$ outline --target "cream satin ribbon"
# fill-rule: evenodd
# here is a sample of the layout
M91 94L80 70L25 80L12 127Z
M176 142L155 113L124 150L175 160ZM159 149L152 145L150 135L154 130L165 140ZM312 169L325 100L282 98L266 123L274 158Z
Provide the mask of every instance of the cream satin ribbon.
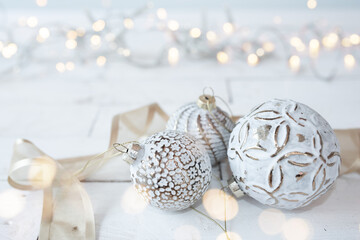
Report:
M82 157L55 160L44 153L28 140L20 140L15 143L14 150L9 172L8 181L14 188L25 190L44 190L42 221L39 236L39 240L64 240L70 239L93 240L96 238L94 216L90 199L80 182L97 170L110 159L116 158L121 153L116 149L112 147L115 142L125 142L134 141L165 129L168 116L157 104L153 104L128 112L113 116L109 149L105 152L96 156L91 155ZM335 130L341 146L342 166L342 174L356 171L360 173L360 129L351 129L347 130Z

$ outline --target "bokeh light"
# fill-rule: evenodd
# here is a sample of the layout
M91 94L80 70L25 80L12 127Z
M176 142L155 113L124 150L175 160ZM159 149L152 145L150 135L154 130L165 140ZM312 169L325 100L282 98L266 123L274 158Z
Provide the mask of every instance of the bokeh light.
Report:
M238 208L238 204L235 198L230 195L229 195L222 190L218 189L210 189L204 194L202 202L205 209L210 216L215 219L223 221L225 220L225 202L226 204L226 220L230 220L234 218L237 214L239 209Z
M201 35L201 30L198 28L192 28L189 33L192 38L199 38Z
M162 20L165 20L167 17L167 13L166 9L162 8L158 8L156 13L158 18Z
M235 28L233 24L229 22L227 22L223 24L223 31L227 34L232 34L235 30Z
M179 50L177 48L173 47L168 50L168 61L170 65L176 65L178 63L179 59Z
M128 29L133 29L134 27L134 23L132 19L130 18L125 18L123 22L125 28Z
M125 192L123 196L121 201L121 205L124 211L128 214L138 214L144 211L148 204L142 196L138 193L134 187L135 186L130 186Z
M93 30L97 32L98 32L102 31L105 27L106 24L104 20L100 19L96 21L95 21L92 26Z
M283 214L281 210L270 208L270 209L263 210L259 216L258 221L261 230L268 235L275 235L281 233L282 229L283 229L283 225L286 219L285 215Z
M350 54L346 54L344 57L344 66L348 69L350 69L354 68L356 61L356 60L353 55Z
M258 64L259 60L259 58L256 54L252 53L248 55L247 60L248 65L252 66L256 66Z
M285 222L283 228L283 234L286 240L304 240L309 239L310 235L310 229L309 225L304 219L298 218L292 218Z
M294 55L290 57L288 62L290 69L294 72L298 72L300 70L301 62L300 57L296 55Z
M229 62L229 57L227 53L223 51L219 51L221 52L218 52L216 57L217 57L218 62L222 64L225 64Z
M26 202L25 198L21 192L13 189L10 189L0 193L0 217L5 218L5 219L12 218L19 214L24 208Z

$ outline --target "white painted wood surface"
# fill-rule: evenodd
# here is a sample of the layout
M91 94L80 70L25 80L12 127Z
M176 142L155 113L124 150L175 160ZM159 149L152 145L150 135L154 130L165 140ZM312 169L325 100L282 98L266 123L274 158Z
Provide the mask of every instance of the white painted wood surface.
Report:
M94 65L76 66L75 71L62 74L57 73L53 65L39 65L42 73L29 69L0 78L0 181L0 214L5 205L1 198L11 189L6 182L7 172L12 150L12 145L16 138L26 138L32 141L52 157L58 158L97 153L105 150L109 141L111 117L115 114L133 109L157 101L169 115L183 104L196 100L205 86L211 86L215 92L229 102L234 114L244 114L257 104L271 98L289 98L305 103L323 115L334 128L347 128L360 127L360 71L358 66L350 72L341 67L338 78L331 82L325 82L314 78L306 66L297 76L287 69L285 59L280 59L266 61L255 68L248 67L245 63L237 62L222 67L214 61L199 62L182 60L177 67L161 67L154 69L139 69L122 63L110 64L104 68L99 68ZM124 163L111 162L84 184L94 206L97 237L102 240L113 239L216 239L222 232L215 224L193 211L174 213L161 212L147 206L141 211L136 207L127 205L131 187L128 168ZM293 211L283 211L287 220L295 218L304 220L308 225L310 239L360 239L360 174L350 174L339 178L334 188L325 196L316 201L308 207ZM39 228L42 196L41 192L23 192L16 199L25 204L18 215L12 218L0 218L0 239L36 239ZM234 219L228 222L228 230L236 233L243 239L280 239L286 237L280 232L274 235L268 235L260 228L259 217L266 207L246 197L237 201L239 211ZM264 13L262 21L252 18L252 11L238 15L238 21L249 19L250 23L257 26L267 19L271 21L274 15L282 15L284 22L287 18L292 25L290 29L296 29L307 21L329 16L329 23L341 25L350 30L358 30L358 23L352 21L358 17L358 12L326 13L320 11L319 15L296 13L295 17L303 19L298 23L288 12ZM229 176L228 164L223 164L222 168L223 174ZM9 207L16 206L16 201L5 202ZM219 187L214 181L212 187ZM331 60L324 59L326 65ZM198 203L197 208L204 210ZM330 16L336 16L337 22Z

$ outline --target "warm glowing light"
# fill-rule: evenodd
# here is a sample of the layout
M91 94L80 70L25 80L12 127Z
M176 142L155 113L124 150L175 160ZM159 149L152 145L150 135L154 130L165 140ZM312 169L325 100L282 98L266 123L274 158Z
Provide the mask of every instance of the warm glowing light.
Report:
M276 16L273 18L273 22L276 24L281 24L282 22L282 18L280 16Z
M92 37L91 35L90 41L92 45L96 47L100 46L101 42L101 37L98 35L93 35Z
M225 64L229 62L229 57L227 53L223 51L219 51L221 52L218 52L216 56L217 60L220 64Z
M319 40L315 39L311 39L313 40L310 40L309 45L309 53L310 57L317 57L320 49L320 44Z
M275 48L274 44L271 42L264 42L262 46L262 47L265 51L266 52L273 52Z
M130 18L125 18L123 22L125 28L128 29L133 29L134 27L134 23L132 19Z
M333 48L335 47L337 43L339 38L337 34L335 33L331 33L322 38L322 44L327 48Z
M211 217L218 220L224 221L225 219L225 209L226 211L226 219L229 220L233 219L237 214L238 212L238 204L234 197L231 196L226 193L222 190L218 189L210 189L204 194L203 199L203 205L206 210ZM226 209L225 206L225 202L226 204Z
M71 50L76 48L77 46L77 41L73 39L68 39L65 43L66 48L71 49Z
M283 228L283 234L286 240L302 240L309 239L310 235L310 229L308 224L305 220L298 218L292 218L285 222Z
M260 57L264 56L265 52L263 48L258 48L256 51L256 55Z
M18 49L16 44L14 43L9 43L7 46L3 47L2 52L3 57L9 59L7 58L11 58L14 54L15 55Z
M32 28L36 27L38 24L38 19L36 17L32 16L28 18L27 21L27 25Z
M225 22L227 23L224 23L223 27L223 31L227 34L232 34L235 30L235 28L233 24L229 22Z
M307 3L307 7L310 9L315 9L317 6L317 1L315 0L308 0Z
M170 20L168 23L168 28L172 31L177 31L179 28L179 24L178 22L174 20Z
M96 61L97 65L101 67L105 65L107 60L105 56L101 56L97 57Z
M162 20L165 20L167 17L167 13L166 9L162 8L158 8L156 13L158 18Z
M97 32L98 32L102 31L105 27L106 24L104 20L100 19L100 20L95 21L92 25L93 30Z
M71 30L69 31L68 31L66 35L67 37L67 39L76 39L77 37L77 32L75 30Z
M17 215L24 209L26 202L22 192L15 190L11 189L9 190L5 190L4 192L0 193L0 217L6 219L15 217Z
M123 49L123 50L122 54L126 57L130 56L131 53L129 49Z
M230 240L228 239L235 240L242 240L242 239L239 234L238 234L234 232L225 232L227 233L222 233L215 239L218 240Z
M179 59L179 50L177 48L173 47L168 50L168 61L170 65L176 65L178 63Z
M300 38L296 37L292 37L290 40L290 44L294 47L295 47L297 51L301 52L305 50L306 48L304 44Z
M64 63L60 62L56 64L56 70L61 73L65 72L66 68Z
M356 45L360 44L360 36L356 34L352 34L350 37L350 40L351 44Z
M47 39L42 38L39 34L36 36L36 40L40 43L42 43Z
M347 69L351 69L355 66L356 62L356 60L353 55L349 54L348 54L344 56L344 65Z
M209 42L215 42L217 38L217 36L215 32L213 31L209 31L206 33L206 37Z
M285 215L283 214L281 210L271 208L263 211L262 212L259 216L258 221L260 228L263 232L269 235L275 235L281 233L283 225L286 219Z
M47 4L47 0L36 0L36 4L40 7L45 7Z
M56 174L56 165L52 160L47 157L41 157L43 158L38 158L32 159L33 163L30 168L28 173L28 177L31 184L34 188L41 189L48 187L51 185Z
M48 28L44 27L43 27L39 29L39 34L43 39L47 39L50 35L50 32Z
M144 211L148 204L145 200L136 190L133 186L130 186L125 192L121 200L121 205L123 210L128 214L138 214Z
M247 59L247 63L251 66L256 66L258 64L259 60L259 58L256 54L252 53L248 55Z
M174 234L174 240L182 240L186 239L197 240L201 240L201 236L200 232L195 226L189 225L183 225L175 229Z
M294 55L290 57L288 63L291 70L295 72L299 71L301 64L300 57L296 55Z
M189 33L192 38L199 38L201 35L201 30L198 28L192 28Z
M74 70L75 66L76 65L72 62L70 61L66 63L65 66L66 70L70 71Z
M351 47L352 46L351 42L349 38L346 37L342 39L341 43L343 47Z

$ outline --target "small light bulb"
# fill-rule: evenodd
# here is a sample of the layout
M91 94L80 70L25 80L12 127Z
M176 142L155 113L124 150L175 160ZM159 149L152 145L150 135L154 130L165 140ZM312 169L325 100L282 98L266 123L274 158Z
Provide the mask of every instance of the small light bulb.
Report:
M350 41L352 45L356 45L360 44L360 36L356 34L352 34L350 37Z
M352 69L355 65L356 61L353 55L349 54L348 54L344 56L344 64L347 69Z
M213 31L209 31L206 33L206 37L209 42L215 42L217 38L217 36L215 32Z
M317 1L315 0L308 0L307 3L307 7L310 9L315 9L317 6Z
M166 9L162 8L158 8L156 13L158 18L162 20L165 20L167 17L167 13Z
M61 62L58 62L56 65L56 70L61 73L65 72L66 68L65 69L65 64Z
M48 28L43 27L39 29L39 34L43 39L47 39L50 35L50 32Z
M351 47L352 46L351 42L349 38L346 37L342 39L341 43L343 47Z
M107 60L105 56L101 56L97 57L96 61L97 65L101 67L105 65Z
M201 35L201 30L198 28L192 28L189 33L192 38L199 38Z
M32 16L28 18L27 21L27 25L32 28L36 27L38 24L38 19L36 17Z
M17 45L14 43L9 43L7 46L3 47L2 52L3 57L8 59L12 57L14 55L15 55L18 49Z
M73 39L69 39L65 42L65 46L69 49L71 49L71 50L76 48L77 46L77 41Z
M168 50L168 61L170 65L176 65L178 63L179 59L179 50L177 48L173 47Z
M77 37L77 32L75 30L72 30L68 31L66 35L67 39L76 39Z
M219 51L221 52L218 52L216 56L217 60L220 64L225 64L229 62L229 57L227 53L223 51Z
M271 42L264 42L262 46L262 47L265 51L266 52L273 52L275 48L274 44Z
M123 22L125 28L128 29L133 29L134 27L134 23L132 19L130 18L125 18Z
M132 52L128 49L123 49L122 53L125 57L129 57L131 53Z
M106 24L104 20L100 19L100 20L95 21L92 26L92 27L95 32L99 32L103 30L104 29Z
M232 23L228 22L224 23L223 27L223 31L227 34L232 34L235 30L234 25Z
M47 0L36 0L36 4L40 7L45 7L47 4Z
M179 28L179 24L178 22L174 20L170 20L168 23L168 28L172 31L177 31Z
M92 45L92 46L97 47L101 45L101 37L98 35L93 35L92 37L91 35L90 41Z
M288 63L291 70L295 72L299 71L301 62L299 56L295 55L294 55L290 57Z
M323 37L322 42L323 45L327 48L333 48L335 47L337 43L339 38L337 34L335 33L331 33Z
M258 64L259 60L259 58L256 54L252 53L248 55L247 60L248 64L251 66L256 66Z
M75 65L73 62L70 61L66 63L65 66L66 70L72 71L73 69L74 71Z
M256 55L260 57L264 56L265 52L263 48L258 48L256 51Z
M315 39L311 39L313 40L310 40L309 45L309 53L310 57L314 57L313 58L317 57L320 49L320 44L319 40Z

